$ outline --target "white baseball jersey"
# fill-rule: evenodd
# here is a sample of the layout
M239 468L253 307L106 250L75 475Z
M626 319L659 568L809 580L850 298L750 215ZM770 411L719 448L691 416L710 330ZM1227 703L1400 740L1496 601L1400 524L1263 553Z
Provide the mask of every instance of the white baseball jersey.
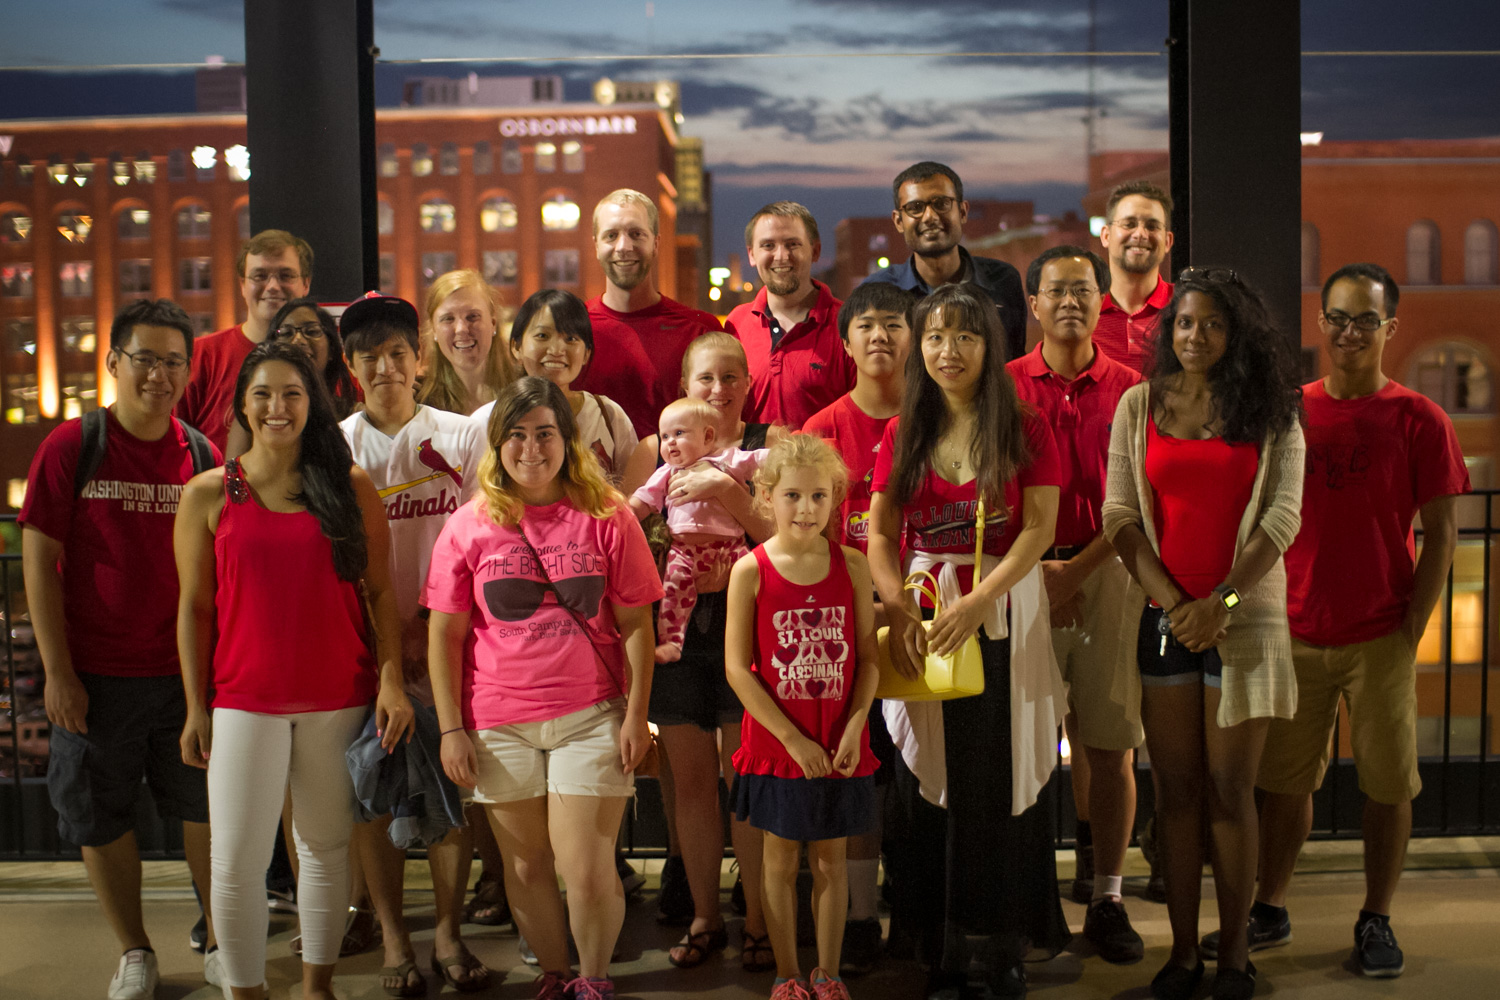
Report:
M629 417L619 405L607 397L585 392L583 407L574 418L578 434L586 449L597 457L608 479L618 487L626 465L639 442ZM477 409L471 416L481 429L481 435L486 436L490 417L495 403L489 402Z

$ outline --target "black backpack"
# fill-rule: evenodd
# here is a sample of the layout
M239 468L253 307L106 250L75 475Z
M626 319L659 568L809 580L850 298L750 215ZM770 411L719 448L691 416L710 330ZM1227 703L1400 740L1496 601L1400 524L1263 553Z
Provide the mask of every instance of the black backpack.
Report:
M103 459L107 446L107 425L106 410L101 408L89 412L81 418L82 434L82 445L75 470L74 485L75 497L81 496L85 486L93 479ZM173 421L182 427L186 435L195 474L216 467L211 442L196 428L177 420L174 416Z

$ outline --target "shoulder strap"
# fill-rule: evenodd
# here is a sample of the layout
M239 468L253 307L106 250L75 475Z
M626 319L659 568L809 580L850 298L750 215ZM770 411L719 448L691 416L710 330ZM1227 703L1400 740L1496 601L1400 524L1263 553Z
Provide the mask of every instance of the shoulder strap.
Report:
M184 431L188 447L191 453L194 472L199 473L215 467L212 445L204 434L191 425L174 418L174 422Z
M82 444L75 469L74 484L74 497L80 496L88 482L94 478L102 461L107 445L107 411L100 407L85 414L81 420Z

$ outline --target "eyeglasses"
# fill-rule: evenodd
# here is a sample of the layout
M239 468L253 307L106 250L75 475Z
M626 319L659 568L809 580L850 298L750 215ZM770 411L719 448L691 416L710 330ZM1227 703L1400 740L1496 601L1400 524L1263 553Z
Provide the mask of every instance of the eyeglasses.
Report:
M277 329L274 334L275 338L279 340L290 340L299 334L306 340L311 341L326 337L326 332L320 323L308 323L300 326L286 325Z
M1196 282L1221 283L1230 282L1238 284L1244 284L1234 269L1219 267L1188 267L1179 272L1177 282Z
M271 272L260 270L253 271L244 276L252 284L259 287L265 286L273 279L283 286L290 285L300 280L302 276L301 272L287 269Z
M951 210L957 202L956 198L948 196L939 196L925 201L915 200L901 205L901 211L907 216L913 219L921 219L925 214L930 206L937 214L941 215Z
M545 597L551 590L545 582L524 579L502 578L483 583L483 592L487 608L495 619L508 622L523 621L532 617L541 606ZM589 620L598 615L604 593L605 579L601 576L577 576L555 581L553 585L565 604Z
M127 358L132 368L141 373L148 374L155 370L156 366L160 366L169 374L180 374L188 368L189 360L176 356L162 357L150 351L129 352L117 348L119 354Z
M1070 287L1055 286L1041 289L1040 294L1055 302L1060 302L1066 298L1071 298L1081 304L1088 303L1098 292L1098 288L1090 286L1077 285Z
M1322 313L1323 320L1334 330L1344 330L1352 323L1360 332L1373 333L1382 326L1392 321L1393 317L1382 319L1374 313L1366 313L1353 317L1340 311Z

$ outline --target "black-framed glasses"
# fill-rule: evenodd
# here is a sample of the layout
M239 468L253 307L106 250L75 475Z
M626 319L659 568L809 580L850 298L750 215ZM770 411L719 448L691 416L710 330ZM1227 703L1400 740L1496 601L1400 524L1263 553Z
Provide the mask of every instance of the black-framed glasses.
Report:
M1349 327L1352 323L1355 328L1364 333L1372 333L1391 321L1394 317L1383 319L1373 312L1354 316L1336 310L1332 312L1325 312L1321 314L1324 321L1332 328L1336 330L1343 330Z
M300 325L283 325L274 332L277 340L290 340L299 334L305 339L310 341L326 337L326 332L320 323L313 322Z
M1177 282L1206 282L1215 283L1232 282L1238 284L1244 284L1235 270L1223 267L1188 267L1179 272Z
M901 210L905 215L913 219L921 219L925 214L930 206L937 214L941 215L951 210L957 202L956 198L949 196L940 196L926 200L915 200L902 205Z
M127 359L132 367L138 372L148 374L160 365L168 374L180 374L189 367L189 360L178 356L172 356L162 357L150 351L127 352L121 348L115 348L119 353Z

